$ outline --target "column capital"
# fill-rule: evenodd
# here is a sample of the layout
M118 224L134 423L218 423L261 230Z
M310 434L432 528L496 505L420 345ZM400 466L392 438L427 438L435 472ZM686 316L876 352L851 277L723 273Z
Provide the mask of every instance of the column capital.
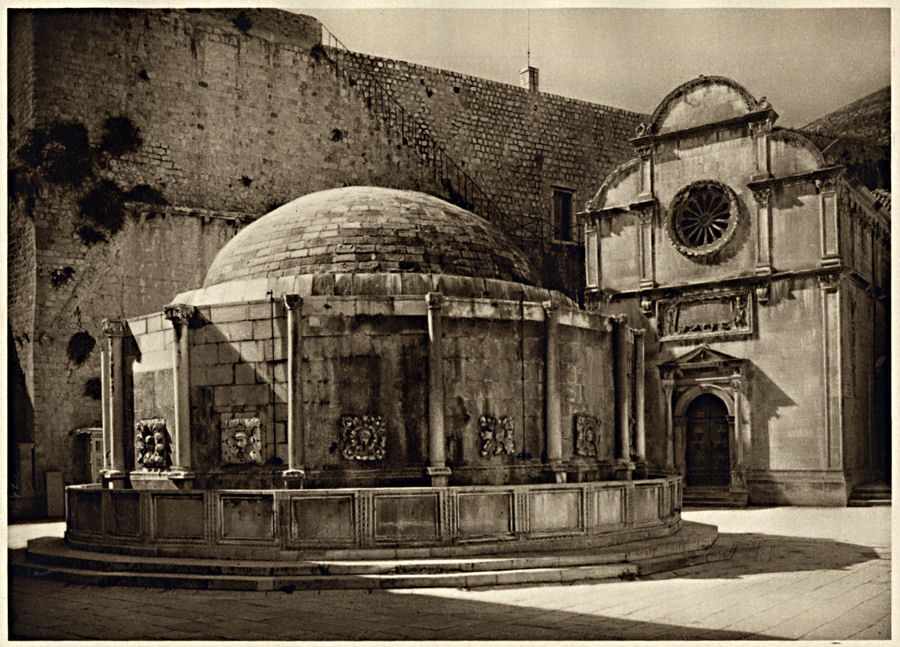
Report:
M301 296L297 294L283 294L283 300L284 304L287 309L292 310L298 309L302 306L303 300Z
M627 315L621 314L607 316L611 325L622 327L627 325L628 320Z
M765 207L769 205L772 191L771 186L766 186L762 187L756 187L752 189L752 192L754 200L759 207Z
M184 304L171 304L164 307L164 312L165 318L172 322L175 326L188 325L193 321L197 314L197 310L195 306Z
M645 329L641 328L631 328L629 327L630 332L632 333L635 338L639 338L643 337L645 333Z
M107 318L102 320L101 324L102 332L109 337L124 337L127 333L127 323L125 319L113 318Z
M428 292L425 296L426 305L428 309L439 309L443 307L445 299L443 293L439 292Z
M821 289L826 292L832 293L837 291L839 285L840 275L838 274L825 274L817 276L818 280Z

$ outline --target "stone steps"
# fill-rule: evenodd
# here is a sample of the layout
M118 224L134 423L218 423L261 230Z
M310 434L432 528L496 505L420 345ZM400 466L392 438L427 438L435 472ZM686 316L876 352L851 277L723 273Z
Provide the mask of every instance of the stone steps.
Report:
M892 492L890 483L869 483L855 487L848 503L848 507L862 507L891 505Z
M682 502L684 507L689 508L737 508L746 507L747 503L746 497L733 494L729 491L727 487L686 487L683 492Z
M721 550L710 549L718 535L715 526L687 522L674 536L591 551L510 555L502 557L485 556L450 559L344 561L304 560L290 563L275 562L148 557L81 551L68 548L61 539L46 538L29 542L28 550L11 551L10 566L13 573L96 586L137 586L148 587L239 590L362 589L449 587L476 587L602 580L628 578L727 557Z

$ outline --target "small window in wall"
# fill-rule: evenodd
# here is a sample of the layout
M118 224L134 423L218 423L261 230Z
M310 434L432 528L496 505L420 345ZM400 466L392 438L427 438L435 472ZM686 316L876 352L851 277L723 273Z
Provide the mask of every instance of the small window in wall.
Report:
M574 237L573 232L574 227L573 206L573 191L561 188L553 188L553 194L552 198L553 210L554 238L560 241L573 241Z

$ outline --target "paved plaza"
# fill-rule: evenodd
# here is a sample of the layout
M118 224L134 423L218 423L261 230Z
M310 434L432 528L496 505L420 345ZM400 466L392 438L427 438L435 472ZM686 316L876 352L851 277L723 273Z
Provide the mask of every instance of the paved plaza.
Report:
M78 640L236 639L241 640L708 640L774 639L831 640L890 639L890 507L868 508L759 508L684 512L684 519L718 525L721 534L717 543L736 546L734 559L628 581L468 590L448 589L376 591L217 592L71 585L33 578L14 577L9 584L10 639ZM23 547L26 536L62 534L62 524L12 526L10 548Z

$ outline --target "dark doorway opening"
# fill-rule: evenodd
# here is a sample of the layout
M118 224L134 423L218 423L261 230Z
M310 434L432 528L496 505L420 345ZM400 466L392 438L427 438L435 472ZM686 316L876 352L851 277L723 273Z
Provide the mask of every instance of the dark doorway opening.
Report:
M722 400L711 394L702 394L692 401L688 408L686 418L686 486L728 486L730 481L730 458L729 449L730 421L726 407Z

